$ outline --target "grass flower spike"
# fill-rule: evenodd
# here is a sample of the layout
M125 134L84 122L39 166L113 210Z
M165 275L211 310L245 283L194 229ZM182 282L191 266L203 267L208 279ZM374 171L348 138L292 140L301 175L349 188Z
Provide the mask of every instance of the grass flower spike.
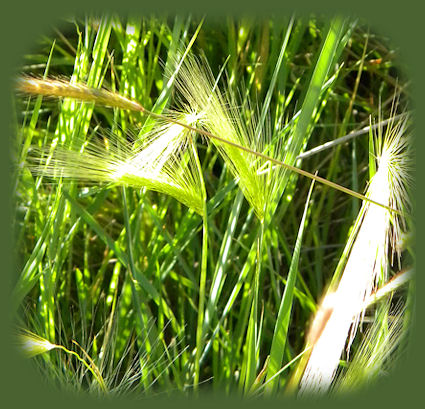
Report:
M90 102L94 102L101 105L110 106L122 109L133 110L143 110L140 104L116 93L108 91L103 89L91 88L81 83L72 83L68 81L53 79L44 79L25 76L17 80L16 88L18 91L29 94L40 95L51 97L65 97Z
M111 135L107 143L97 141L85 143L81 151L69 150L62 147L56 148L51 156L35 148L29 158L30 168L34 173L55 177L62 177L94 183L101 182L115 183L140 188L144 187L148 189L170 195L201 215L203 211L199 174L197 170L192 151L186 148L190 132L179 125L171 123L165 123L157 125L152 132L144 136L144 142L135 149L132 143ZM191 120L189 116L179 115L179 121Z
M55 344L50 343L47 339L41 337L29 331L25 331L19 335L18 341L25 355L29 358L31 358L54 349L59 349L70 355L75 356L93 375L102 391L106 392L106 385L98 368L88 354L81 348L86 358L85 360L77 353L64 347L63 345ZM77 346L78 344L74 341Z
M47 340L37 335L30 332L25 332L20 334L18 340L21 349L25 355L29 358L33 357L40 354L47 352L57 347L57 345L51 343Z
M330 388L344 348L348 351L356 333L359 322L362 316L362 307L366 298L370 296L377 284L386 282L388 273L388 253L390 241L394 252L395 242L400 236L400 226L403 222L398 216L392 215L384 208L364 203L359 215L345 251L349 256L337 288L332 285L320 308L307 341L312 348L311 354L301 381L301 392L325 392ZM407 118L395 124L390 122L384 137L380 128L376 141L378 152L378 168L370 183L367 193L368 197L392 207L400 211L404 211L408 200L406 185L409 181L408 172L408 159L406 131Z
M269 140L266 127L262 127L261 132L257 131L255 120L251 118L245 121L241 113L241 108L236 104L234 95L225 95L220 92L215 82L207 61L205 59L199 60L192 56L188 56L179 71L176 81L176 85L191 112L196 112L199 119L198 126L210 133L237 145L256 152L265 153ZM238 148L211 138L211 140L218 149L232 172L236 178L241 189L260 220L264 219L267 205L271 199L278 177L283 171L282 167L277 167L262 158ZM275 144L272 155L282 151Z

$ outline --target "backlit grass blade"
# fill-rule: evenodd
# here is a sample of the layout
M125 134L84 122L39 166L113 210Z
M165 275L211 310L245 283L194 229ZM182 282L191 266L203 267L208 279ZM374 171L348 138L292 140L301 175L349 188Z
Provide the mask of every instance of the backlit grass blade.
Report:
M14 299L13 311L16 311L22 300L35 284L37 280L42 273L40 270L40 264L46 250L46 238L51 228L52 223L54 219L54 213L52 213L47 222L33 250L31 255L23 269L13 293L13 301Z
M225 231L216 267L213 278L205 316L205 328L209 325L215 314L214 310L218 302L219 297L226 278L226 261L228 258L230 247L234 238L235 230L241 208L243 197L242 192L239 192L236 197L232 207L232 210L230 214L227 227Z
M260 116L258 122L256 132L257 137L260 138L264 125L266 118L269 114L271 100L275 90L276 84L279 74L282 75L281 71L281 67L284 57L288 43L289 39L291 36L294 18L291 19L286 30L284 39L282 43L277 61L270 82L270 84L263 102Z
M267 370L266 383L268 382L266 389L269 393L276 392L279 384L279 378L274 376L281 368L285 348L287 341L293 301L295 284L297 276L301 245L307 218L307 213L314 184L314 182L312 182L307 198L294 249L285 287L284 293L282 298L277 317L270 352L270 358Z
M321 93L334 59L335 53L338 47L344 28L344 21L340 18L335 18L332 22L316 63L304 98L300 113L292 131L289 144L285 149L286 150L284 162L291 166L295 165L297 156L301 154L302 150L306 145L309 136L311 132L310 126L313 121L320 99ZM281 179L279 187L280 195L282 194L288 181L289 176L286 171ZM271 204L270 213L273 214L277 206L276 202Z
M31 117L25 140L23 145L22 152L20 159L20 162L23 163L25 162L26 156L31 145L32 138L35 128L36 124L38 120L42 101L42 97L40 94L37 98L34 108L33 113ZM54 49L55 43L53 43L46 65L46 70L45 68L43 79L46 79L48 75L48 72L51 61L52 55Z

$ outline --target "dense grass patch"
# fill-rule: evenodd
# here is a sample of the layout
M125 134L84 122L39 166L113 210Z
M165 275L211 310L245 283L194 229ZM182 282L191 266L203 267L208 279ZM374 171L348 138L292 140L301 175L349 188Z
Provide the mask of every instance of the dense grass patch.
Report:
M16 288L13 296L20 342L44 375L59 385L100 394L194 393L204 390L244 395L283 394L316 390L329 393L350 390L389 370L404 352L412 309L414 260L410 211L410 146L409 91L397 53L385 39L374 35L364 23L341 18L323 22L313 17L271 21L227 20L219 23L206 19L102 16L66 22L34 44L33 53L27 56L16 96L16 137L13 144L15 204ZM341 340L334 367L328 368L329 382L322 383L324 367L313 362L315 347L330 345L325 336L338 313L345 324L335 324ZM351 270L355 280L344 287L357 288L357 298L341 292ZM337 297L354 300L350 311Z

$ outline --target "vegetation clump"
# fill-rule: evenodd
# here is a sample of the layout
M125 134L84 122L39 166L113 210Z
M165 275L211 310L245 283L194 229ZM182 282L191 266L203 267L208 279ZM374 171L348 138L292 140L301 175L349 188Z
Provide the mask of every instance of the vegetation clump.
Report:
M363 23L336 17L326 24L313 17L260 21L230 19L222 25L177 16L173 21L154 18L104 16L64 25L62 35L31 56L17 85L17 137L14 143L15 231L17 278L13 296L21 349L36 362L39 371L60 384L100 395L133 393L146 396L177 391L187 396L209 389L222 393L250 396L348 392L387 371L405 351L414 294L411 206L411 129L406 82L387 40L371 35ZM43 63L34 71L33 59Z

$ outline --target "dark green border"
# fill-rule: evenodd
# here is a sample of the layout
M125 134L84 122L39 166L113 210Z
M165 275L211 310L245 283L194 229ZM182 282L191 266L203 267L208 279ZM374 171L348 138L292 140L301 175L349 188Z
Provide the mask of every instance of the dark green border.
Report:
M2 20L0 26L1 40L1 100L3 148L0 152L1 191L3 195L1 217L1 262L3 277L0 311L2 332L1 341L1 377L2 403L5 407L30 408L70 407L75 408L115 407L124 403L126 407L179 407L216 407L220 405L234 407L241 404L248 408L263 405L270 407L282 407L289 404L293 407L311 407L313 402L299 401L242 402L236 399L223 399L217 396L212 396L202 402L178 399L168 400L161 399L132 402L101 401L55 391L44 385L26 363L16 354L11 346L11 327L8 314L9 296L13 269L11 256L10 201L11 189L8 178L10 166L9 142L13 136L11 101L13 78L21 62L21 58L39 35L49 31L51 26L66 17L81 13L115 11L126 14L130 12L141 14L155 12L170 14L190 12L195 15L220 16L247 14L278 17L292 12L324 14L334 13L361 17L377 32L389 36L395 47L400 49L400 58L407 68L407 75L412 84L412 104L415 109L415 134L417 158L417 182L416 208L422 208L423 200L420 175L423 174L425 161L420 159L424 149L423 125L421 121L424 115L424 83L422 68L424 63L423 50L423 30L422 11L414 0L406 0L392 4L388 1L379 2L358 0L337 7L338 2L325 1L293 2L290 7L278 6L278 1L262 0L251 6L247 6L244 0L233 1L212 0L204 9L198 1L166 1L156 2L122 0L113 2L109 0L91 2L79 0L63 3L56 1L35 1L27 4L16 1L7 2L8 12L2 11ZM416 319L409 356L392 377L382 381L368 391L331 401L327 400L315 401L314 405L326 407L401 407L422 400L424 355L420 347L423 331L421 312L424 307L420 296L416 298ZM419 247L424 244L421 235L424 219L417 211L416 225ZM423 287L421 275L421 251L419 251L417 286L419 295Z

